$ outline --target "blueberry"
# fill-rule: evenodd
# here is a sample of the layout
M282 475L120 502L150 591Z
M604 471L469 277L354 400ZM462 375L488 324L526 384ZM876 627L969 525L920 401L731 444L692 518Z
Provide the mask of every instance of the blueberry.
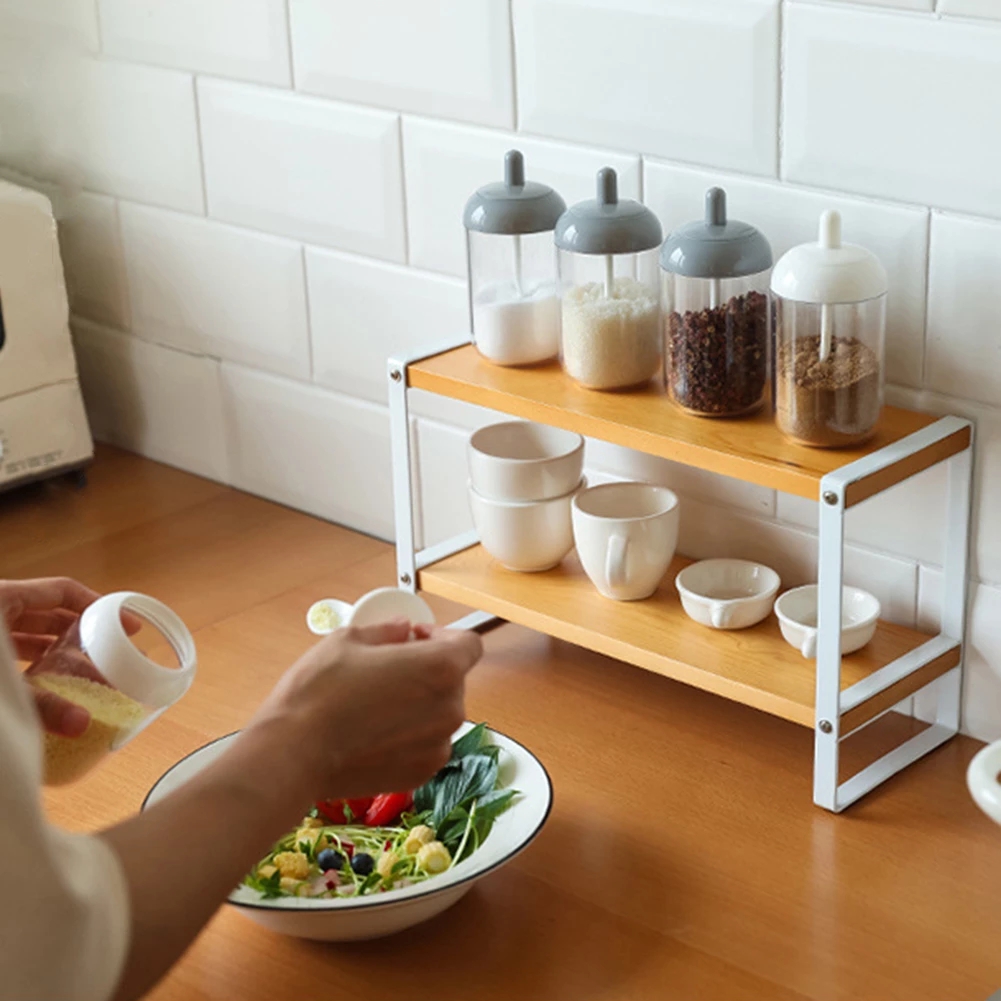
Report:
M316 861L321 870L326 871L333 869L338 870L342 869L345 861L344 856L339 852L330 848L326 848L319 852L316 857Z
M354 855L351 861L352 870L358 875L364 877L369 875L374 870L374 860L370 854L362 852Z

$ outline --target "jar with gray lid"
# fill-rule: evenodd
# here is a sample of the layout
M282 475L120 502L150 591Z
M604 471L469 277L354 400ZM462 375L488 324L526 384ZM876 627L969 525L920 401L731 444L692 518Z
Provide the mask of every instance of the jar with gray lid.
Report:
M769 309L768 292L772 253L768 241L754 226L727 218L725 191L717 186L706 191L704 219L684 225L669 235L661 250L666 338L665 381L670 398L687 412L700 416L738 416L752 413L764 403L769 383Z
M559 351L559 305L557 293L553 233L556 222L567 206L553 189L541 183L526 181L523 156L519 150L509 150L505 157L504 180L480 187L467 201L463 217L466 234L468 279L472 340L479 352L490 361L505 366L529 365L555 359Z
M866 248L841 241L841 217L830 209L821 215L817 242L795 246L778 261L772 274L771 288L775 303L775 403L777 424L783 433L799 443L819 447L840 447L861 444L873 434L881 412L883 396L887 274L877 257Z
M658 373L662 366L663 350L657 253L663 236L659 221L651 211L636 201L618 198L616 172L609 167L597 172L597 198L575 204L560 217L555 230L561 302L561 356L564 369L577 383L590 389L612 390L640 386Z

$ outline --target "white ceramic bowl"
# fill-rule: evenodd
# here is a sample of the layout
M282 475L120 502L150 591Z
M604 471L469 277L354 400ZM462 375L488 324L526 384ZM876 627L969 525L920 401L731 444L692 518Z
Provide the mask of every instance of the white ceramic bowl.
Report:
M993 820L1001 826L1001 740L981 749L970 763L967 773L968 787L978 806Z
M711 559L691 564L677 575L675 582L685 612L696 622L714 629L742 629L755 625L768 616L781 583L779 575L769 567L754 562L734 559Z
M256 922L278 933L317 940L342 941L376 938L392 934L432 918L458 901L478 880L507 863L527 847L544 826L552 806L552 782L541 763L522 744L491 730L491 740L501 748L501 775L504 785L519 790L519 795L497 819L487 839L477 851L445 873L422 883L380 895L339 899L281 898L263 901L254 890L242 885L229 894L228 902ZM143 804L143 810L165 797L217 758L238 735L230 734L198 749L168 770L154 785ZM459 733L465 732L472 724L466 723Z
M483 498L505 501L533 501L560 497L572 492L581 479L584 455L584 440L579 434L543 425L521 421L511 421L483 427L471 435L467 450L470 481L474 490Z
M817 624L817 585L807 585L786 592L776 602L774 608L783 636L789 644L800 650L806 659L816 658ZM844 586L842 592L842 611L841 644L843 655L854 652L866 645L875 633L881 610L879 601L875 596L859 588Z
M574 490L562 496L545 500L524 502L502 501L484 498L469 484L469 499L473 521L483 547L507 569L523 572L536 572L548 570L559 564L574 546L571 504L576 493L587 486L583 478Z

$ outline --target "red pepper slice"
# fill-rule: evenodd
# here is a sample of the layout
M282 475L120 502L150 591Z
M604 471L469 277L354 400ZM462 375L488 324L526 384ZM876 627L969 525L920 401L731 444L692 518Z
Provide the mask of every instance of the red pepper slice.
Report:
M316 801L315 805L319 813L331 824L343 824L361 821L373 802L373 797L364 797L364 798L321 800ZM351 819L349 820L345 805L350 811Z
M413 795L410 791L397 793L385 793L375 797L364 817L364 823L369 826L384 826L391 823L413 804Z

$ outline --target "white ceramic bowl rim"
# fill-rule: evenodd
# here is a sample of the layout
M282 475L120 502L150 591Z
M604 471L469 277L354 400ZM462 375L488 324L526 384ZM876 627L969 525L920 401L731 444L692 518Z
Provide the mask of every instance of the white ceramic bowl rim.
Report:
M575 495L572 503L574 511L585 517L603 521L640 522L658 518L677 509L679 505L679 498L671 489L660 485L638 481L616 481L585 488ZM597 514L581 506L581 502L600 493L610 493L623 488L635 488L642 487L656 493L663 498L664 504L660 509L647 514L633 515Z
M226 902L232 906L250 909L300 913L342 912L399 905L415 898L426 897L476 881L505 864L531 844L545 825L551 812L553 803L553 789L551 777L542 762L520 742L489 726L489 732L503 738L522 752L538 766L546 782L547 790L546 808L535 827L504 855L485 866L471 868L461 879L448 878L450 872L456 872L469 865L476 857L476 853L434 879L398 890L377 895L334 899L285 898L255 901L233 900L233 894L239 891L240 887L230 893ZM206 743L180 759L158 778L139 807L141 813L165 780L192 757L205 751L222 741L228 741L242 731L234 731ZM466 723L461 732L470 728Z
M471 480L467 481L467 485L469 492L485 505L489 505L497 507L524 508L540 507L544 505L564 502L569 498L574 497L587 488L587 476L582 476L574 488L566 493L553 497L534 500L505 500L487 497L477 491Z
M675 579L675 583L678 590L695 599L716 602L725 604L757 601L775 594L781 585L781 580L777 572L765 565L753 561L725 558L718 558L699 561L691 564L678 573ZM686 577L696 576L698 572L697 568L707 568L711 565L737 566L762 571L758 578L749 573L749 581L762 586L752 593L732 598L720 598L704 590L698 590L686 582Z
M527 421L508 421L485 426L474 431L469 438L469 448L495 462L512 464L523 467L539 464L545 464L574 455L584 448L584 438L575 432ZM545 454L527 458L505 455L496 445L491 449L488 439L499 434L496 429L523 429L532 429L533 433L537 433L537 429L543 432L542 437L548 437L555 447Z
M859 629L870 625L879 619L881 612L880 601L868 591L844 584L842 602L843 614L842 631ZM779 620L802 629L818 629L817 625L812 625L788 614L783 607L791 595L800 595L809 590L817 593L818 585L810 584L788 590L775 601L774 611ZM862 618L849 621L844 620L846 605L845 596L852 595L851 600L861 599L860 603L871 604L870 612Z

